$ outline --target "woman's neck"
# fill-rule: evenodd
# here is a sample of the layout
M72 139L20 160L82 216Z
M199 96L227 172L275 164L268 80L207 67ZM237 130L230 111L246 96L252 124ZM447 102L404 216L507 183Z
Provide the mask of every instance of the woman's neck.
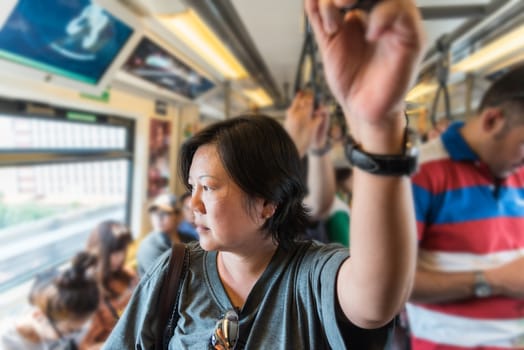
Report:
M253 287L267 267L277 248L270 237L264 244L260 245L256 249L238 254L230 252L224 252L220 251L217 255L217 267L220 278L229 297L233 305L237 307L242 307L249 294Z

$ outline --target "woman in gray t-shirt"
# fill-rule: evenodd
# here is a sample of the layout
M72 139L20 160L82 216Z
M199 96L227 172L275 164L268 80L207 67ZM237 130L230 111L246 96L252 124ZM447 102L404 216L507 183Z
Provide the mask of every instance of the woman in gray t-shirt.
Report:
M420 17L413 1L382 0L372 9L370 15L341 14L340 0L306 0L306 8L322 57L327 80L334 96L344 111L356 145L347 152L354 164L354 185L351 256L345 248L298 241L297 237L303 233L308 218L302 202L307 191L301 177L301 165L295 144L276 120L265 116L249 115L216 123L199 132L183 144L180 154L180 174L185 185L192 193L191 204L199 237L199 244L190 244L178 292L178 301L172 313L173 330L167 336L170 349L239 349L343 349L349 321L363 328L375 328L386 324L399 311L409 295L414 276L416 252L415 222L408 174L413 170L414 158L405 152L405 122L401 106L421 54L422 38ZM167 305L158 305L167 263L167 254L141 281L127 309L105 345L105 349L152 349L160 335L158 313ZM312 93L299 92L288 113L303 113L314 120ZM310 154L319 157L323 154L317 149Z

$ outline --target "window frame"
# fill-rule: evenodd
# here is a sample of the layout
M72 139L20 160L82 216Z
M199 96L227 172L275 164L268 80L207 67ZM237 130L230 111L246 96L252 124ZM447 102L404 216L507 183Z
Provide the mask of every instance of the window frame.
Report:
M0 169L7 168L25 166L63 164L70 164L89 163L97 161L124 160L128 161L125 212L125 224L130 226L133 197L133 187L135 158L134 149L135 145L136 121L131 118L117 115L64 107L55 106L24 100L11 100L1 98L0 103L0 114L8 117L30 119L41 119L64 122L77 123L88 125L99 125L123 127L125 131L125 145L121 148L101 148L97 149L75 148L43 148L39 149L27 148L0 149ZM45 268L41 269L35 270L33 274L28 274L7 284L0 288L0 294L4 293L25 283ZM67 117L73 114L78 115L88 115L92 120L88 121ZM66 262L59 258L54 266L59 266ZM48 268L52 266L44 266Z

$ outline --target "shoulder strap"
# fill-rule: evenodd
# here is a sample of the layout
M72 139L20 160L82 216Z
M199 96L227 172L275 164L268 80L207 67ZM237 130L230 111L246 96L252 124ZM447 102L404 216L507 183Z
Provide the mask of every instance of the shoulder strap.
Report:
M173 246L169 262L168 271L163 282L159 297L158 309L159 315L158 332L155 349L159 350L167 348L165 332L171 313L175 305L180 282L180 278L182 273L186 251L185 245L180 243L175 243Z
M104 297L103 300L105 304L108 308L112 315L115 321L117 321L119 320L119 316L117 311L112 304L110 300L106 297Z

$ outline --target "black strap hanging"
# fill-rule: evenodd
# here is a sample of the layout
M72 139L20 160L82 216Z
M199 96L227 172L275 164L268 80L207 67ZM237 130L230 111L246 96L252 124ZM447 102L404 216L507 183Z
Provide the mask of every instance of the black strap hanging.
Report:
M446 34L438 39L436 45L437 49L440 54L439 60L437 61L436 74L438 83L438 87L432 106L430 117L431 122L433 127L436 127L436 115L439 99L440 101L440 95L443 94L445 106L445 117L448 121L451 120L450 100L449 95L448 83L450 64L450 52L449 54L450 44Z
M316 57L317 49L316 44L311 26L308 20L306 18L306 29L304 41L302 48L295 79L294 92L296 93L299 91L308 89L313 92L315 100L315 108L319 105L320 101L319 89L317 85L318 71L318 65Z

